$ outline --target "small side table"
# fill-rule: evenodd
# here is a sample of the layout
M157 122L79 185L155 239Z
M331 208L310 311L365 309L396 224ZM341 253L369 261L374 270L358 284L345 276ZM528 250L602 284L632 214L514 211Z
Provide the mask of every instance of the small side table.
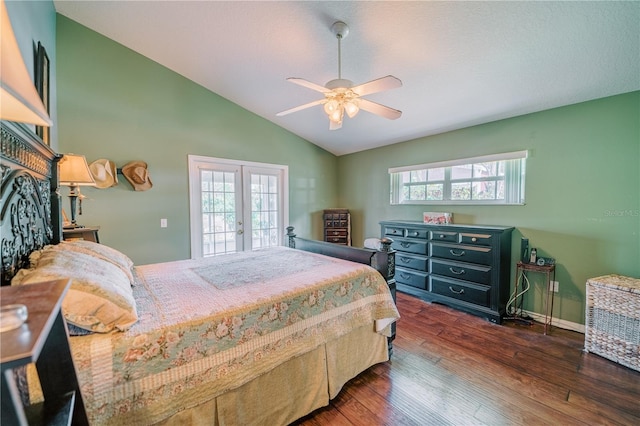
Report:
M76 240L81 240L92 241L98 243L100 243L98 233L100 227L79 227L75 228L71 228L63 229L63 239L67 241Z
M516 287L518 284L521 276L528 272L541 273L545 275L546 293L545 319L544 328L545 336L550 329L552 320L554 297L555 292L553 288L551 288L551 282L555 280L555 265L541 265L519 262L517 263L516 274Z
M1 305L16 304L24 304L28 310L28 319L21 327L0 333L1 385L2 420L8 424L60 424L89 425L73 362L66 328L61 309L62 300L69 286L69 280L64 279L42 283L0 288ZM35 362L45 402L24 407L21 400L13 375L13 369Z

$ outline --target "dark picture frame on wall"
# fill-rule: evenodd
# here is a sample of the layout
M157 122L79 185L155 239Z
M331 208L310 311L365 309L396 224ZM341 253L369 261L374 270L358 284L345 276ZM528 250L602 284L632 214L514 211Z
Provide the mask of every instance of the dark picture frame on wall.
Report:
M50 63L49 58L43 45L39 42L38 42L36 54L36 61L35 72L36 76L35 80L36 88L42 100L47 112L50 113ZM43 126L36 126L36 133L46 145L50 145L50 128Z

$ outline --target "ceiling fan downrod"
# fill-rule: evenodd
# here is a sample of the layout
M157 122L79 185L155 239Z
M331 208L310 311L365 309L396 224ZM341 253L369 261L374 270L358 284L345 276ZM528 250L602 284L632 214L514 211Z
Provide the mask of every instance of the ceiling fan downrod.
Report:
M337 21L332 25L331 29L333 33L336 37L338 41L338 80L342 80L341 73L341 43L342 39L347 37L349 33L349 28L346 23L341 21Z

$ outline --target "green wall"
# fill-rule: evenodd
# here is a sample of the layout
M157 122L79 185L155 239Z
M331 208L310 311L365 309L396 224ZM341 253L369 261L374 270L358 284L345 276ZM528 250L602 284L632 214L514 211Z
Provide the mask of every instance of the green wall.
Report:
M521 237L529 238L531 247L538 247L538 255L557 258L557 279L560 285L554 307L554 316L575 323L584 323L585 307L585 283L588 278L613 273L640 278L640 91L540 112L345 156L338 158L340 189L339 204L352 210L354 244L360 244L364 238L381 234L378 221L386 219L408 219L421 220L423 211L453 211L455 223L507 225L516 227L513 237L513 264L518 257ZM529 150L526 180L526 204L521 206L392 206L389 202L389 167L401 166L520 150ZM525 308L543 314L543 286L537 283L527 296ZM511 281L515 281L515 265Z
M335 205L337 198L336 157L329 153L119 44L59 14L57 20L58 113L59 152L84 154L89 162L102 158L109 158L119 167L134 159L147 162L154 188L144 192L135 192L121 175L117 187L102 190L84 186L83 214L77 222L86 225L100 225L100 241L127 253L136 264L142 264L190 258L188 180L188 154L289 165L290 182L290 221L300 236L321 238L321 210ZM168 228L160 228L160 218L168 218ZM69 214L68 202L65 196L64 205Z

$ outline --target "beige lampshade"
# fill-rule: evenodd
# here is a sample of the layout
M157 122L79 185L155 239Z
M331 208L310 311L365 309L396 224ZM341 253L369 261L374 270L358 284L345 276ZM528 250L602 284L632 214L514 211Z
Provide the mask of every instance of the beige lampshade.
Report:
M0 119L4 120L27 123L42 126L51 126L52 122L29 74L24 62L13 31L4 0L0 0L1 7L0 16Z
M95 186L95 182L92 176L86 160L85 155L65 154L59 163L60 167L60 185L72 185Z

